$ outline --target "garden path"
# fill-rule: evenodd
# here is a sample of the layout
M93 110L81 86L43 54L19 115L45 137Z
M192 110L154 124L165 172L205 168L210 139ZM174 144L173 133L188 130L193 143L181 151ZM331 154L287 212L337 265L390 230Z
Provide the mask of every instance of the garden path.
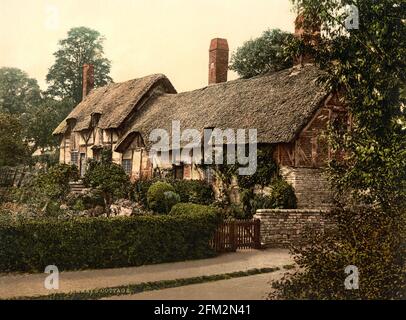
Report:
M242 250L235 253L230 253L222 254L214 258L161 264L136 267L109 269L76 271L68 272L61 272L59 279L59 290L47 290L44 286L44 281L48 274L0 274L0 299L6 299L11 297L45 295L60 292L80 291L101 288L105 288L123 285L154 281L179 279L228 273L247 270L256 268L279 267L293 263L293 260L288 250L282 249L267 249L265 250Z

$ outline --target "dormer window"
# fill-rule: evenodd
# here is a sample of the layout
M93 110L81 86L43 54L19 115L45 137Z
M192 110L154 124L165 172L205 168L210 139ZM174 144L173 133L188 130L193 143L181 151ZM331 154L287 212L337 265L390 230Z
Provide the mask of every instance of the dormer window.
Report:
M71 130L75 127L76 123L76 119L74 118L70 118L66 120L67 124L69 128L69 130Z
M101 115L100 113L93 113L91 117L91 125L92 127L96 127L97 126L100 119Z

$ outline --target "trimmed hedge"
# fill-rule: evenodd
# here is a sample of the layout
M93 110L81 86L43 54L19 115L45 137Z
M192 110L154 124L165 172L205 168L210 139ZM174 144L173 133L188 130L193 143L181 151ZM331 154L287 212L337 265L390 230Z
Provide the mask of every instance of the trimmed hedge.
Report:
M172 207L172 208L170 212L170 215L178 215L207 214L218 214L218 210L216 208L208 206L190 203L179 203Z
M210 257L215 254L209 243L219 222L218 215L207 213L199 215L122 217L118 218L78 218L67 220L48 219L19 221L0 221L0 272L11 272L15 271L30 272L43 272L46 265L55 265L61 270L73 270L89 268L103 268L124 267Z

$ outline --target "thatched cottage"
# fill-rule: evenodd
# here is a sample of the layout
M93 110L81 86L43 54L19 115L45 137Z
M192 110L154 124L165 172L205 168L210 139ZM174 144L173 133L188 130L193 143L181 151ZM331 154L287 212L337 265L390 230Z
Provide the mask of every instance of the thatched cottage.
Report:
M99 157L101 148L110 147L113 151L113 161L121 165L133 180L150 178L155 170L148 154L150 148L149 135L155 128L166 129L170 134L172 120L180 121L181 129L192 128L202 132L206 128L257 129L259 144L273 145L275 152L274 157L281 168L282 173L295 189L299 207L320 207L328 205L330 200L327 183L323 173L323 167L331 156L328 144L323 133L330 121L345 111L334 95L324 89L317 81L322 72L316 66L302 59L299 65L292 68L271 74L247 79L241 79L227 82L228 58L228 45L226 39L213 39L210 46L209 69L209 86L189 92L177 93L167 76L159 74L114 84L92 90L93 82L92 66L86 65L83 70L83 100L53 132L60 137L60 162L78 165L83 175L87 159ZM211 173L200 170L196 164L168 163L161 165L173 169L176 178L185 179L204 179L211 180ZM307 35L305 30L297 28L297 36Z

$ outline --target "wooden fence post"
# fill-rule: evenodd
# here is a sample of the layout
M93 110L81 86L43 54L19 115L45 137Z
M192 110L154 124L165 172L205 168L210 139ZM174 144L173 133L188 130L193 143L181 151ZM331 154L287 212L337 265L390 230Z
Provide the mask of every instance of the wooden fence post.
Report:
M235 252L237 249L237 241L236 236L235 221L231 220L230 222L229 229L229 233L230 247L231 251Z
M261 247L261 243L260 238L261 240L260 233L260 220L258 219L255 220L254 229L254 235L255 239L254 240L256 249L260 249Z

